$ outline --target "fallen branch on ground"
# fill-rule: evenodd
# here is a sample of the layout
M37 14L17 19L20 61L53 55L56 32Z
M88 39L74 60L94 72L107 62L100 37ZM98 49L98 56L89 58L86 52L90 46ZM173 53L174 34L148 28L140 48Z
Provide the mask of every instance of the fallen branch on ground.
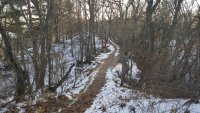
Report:
M70 67L66 74L65 73L65 77L64 75L59 82L54 86L49 88L49 91L54 92L55 92L58 87L62 85L63 82L67 79L68 79L68 75L69 75L72 69L75 65L75 63L73 63Z

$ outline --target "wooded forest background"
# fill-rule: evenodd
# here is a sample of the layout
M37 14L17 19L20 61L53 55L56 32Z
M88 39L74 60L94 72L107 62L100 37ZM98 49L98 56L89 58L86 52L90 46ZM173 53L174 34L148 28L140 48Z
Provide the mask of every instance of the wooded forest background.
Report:
M90 63L98 52L96 47L95 34L102 38L102 49L106 49L106 45L109 38L113 39L120 47L120 61L122 64L122 73L120 76L122 81L121 86L125 83L145 92L167 98L175 98L179 97L188 98L192 98L198 96L200 92L200 72L200 7L197 0L188 1L184 0L106 0L0 0L0 19L1 53L2 63L7 64L6 68L13 70L14 74L11 84L5 86L1 85L1 97L9 96L15 92L15 98L18 102L23 99L25 95L34 98L35 92L46 88L53 92L59 87L66 78L71 69L75 65L80 66L86 63ZM75 43L72 41L74 36L78 36L80 47L75 63L68 63L70 68L60 68L63 66L58 66L59 70L64 70L65 76L60 76L55 69L54 61L61 57L56 57L56 53L52 53L52 44L57 43L63 44L67 39L71 39L70 45L73 49ZM129 71L131 68L128 64L129 60L136 62L139 69L141 70L139 83L130 78ZM48 84L45 86L45 77L48 77ZM29 55L31 59L27 60L25 56ZM75 56L73 50L69 53ZM27 65L31 63L32 69ZM29 78L34 78L33 83ZM0 79L7 79L0 76ZM21 59L17 58L18 55ZM57 81L54 79L60 79Z

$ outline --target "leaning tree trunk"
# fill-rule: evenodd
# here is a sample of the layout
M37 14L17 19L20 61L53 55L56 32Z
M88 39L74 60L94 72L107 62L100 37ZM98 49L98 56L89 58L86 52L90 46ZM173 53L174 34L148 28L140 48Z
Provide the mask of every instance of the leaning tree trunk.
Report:
M13 67L16 74L16 82L15 93L15 97L16 101L18 101L22 99L25 93L26 85L27 73L25 73L25 72L20 66L17 62L12 52L12 50L11 45L9 41L9 37L6 34L6 32L3 27L1 23L0 24L0 32L5 45L5 49L4 50L5 54L7 57L7 58L11 65Z

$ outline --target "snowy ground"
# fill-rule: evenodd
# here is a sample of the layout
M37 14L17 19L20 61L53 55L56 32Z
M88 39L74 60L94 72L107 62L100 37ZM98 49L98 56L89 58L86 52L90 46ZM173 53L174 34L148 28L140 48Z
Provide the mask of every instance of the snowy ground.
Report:
M68 79L58 88L56 92L58 94L55 96L60 95L64 95L74 100L76 100L76 95L80 93L82 91L86 91L87 87L91 84L95 78L98 71L98 69L95 69L99 64L103 62L103 59L107 58L114 50L114 47L108 44L107 46L110 51L110 52L105 53L101 53L97 56L96 56L94 62L93 60L91 64L86 64L82 67L74 67L71 72ZM70 40L66 40L63 44L53 44L52 53L53 58L54 56L53 62L54 68L53 72L54 72L52 77L55 80L51 82L58 82L61 77L64 76L70 65L69 64L74 62L78 59L79 55L79 43L78 41L75 37L74 40L73 40L75 44L73 45L74 51L73 50L74 56L72 56L71 51ZM41 99L43 100L40 93L36 94L36 99L31 101L29 104L32 105L36 104L37 101L41 101ZM22 113L24 109L22 107L27 105L19 102L16 106L14 102L13 105L17 107ZM96 36L96 46L99 51L101 48L101 41L98 36L97 38ZM0 99L0 104L5 103L13 99L13 95L12 97L5 99ZM34 76L34 73L31 67L33 66L31 62L28 63L30 64L27 64L31 71ZM8 109L4 108L0 108L0 113L5 111ZM45 83L47 86L48 82L48 75L45 79ZM31 61L31 59L29 55L27 55L26 58L29 61ZM30 47L29 49L30 53L32 53L32 49ZM32 82L34 78L35 77L30 76ZM75 82L75 72L77 80Z
M98 71L98 69L94 70L98 65L98 64L103 63L103 59L107 58L114 50L114 47L112 45L108 44L107 46L110 51L111 52L106 53L102 53L97 56L96 55L94 62L93 60L91 65L85 64L87 65L84 65L82 69L83 69L81 73L77 74L77 79L75 87L73 87L74 83L74 81L75 69L73 69L70 75L72 75L72 77L66 81L65 81L64 85L63 85L57 89L57 92L60 93L65 94L65 95L73 98L75 94L76 95L78 94L82 91L86 91L88 86L93 83L94 80ZM88 72L88 70L92 70L94 72L90 73Z
M108 113L184 113L187 109L191 113L200 113L200 104L185 105L184 103L188 101L189 100L179 99L163 99L155 98L152 96L147 96L143 94L138 91L129 89L128 88L120 87L120 80L117 75L116 70L120 70L120 64L113 69L108 69L106 77L106 82L105 86L101 89L101 91L97 96L93 102L92 106L85 111L85 113L103 113L101 112ZM137 74L137 72L139 72L137 68L134 68L133 73Z
M121 71L122 66L123 65L119 64L111 70L111 68L107 70L106 79L106 83L97 96L93 102L92 106L85 111L85 113L103 113L101 112L110 113L176 113L184 113L187 109L191 113L200 113L200 104L185 105L184 103L188 101L183 99L162 99L151 96L141 93L138 91L119 86L121 81L118 76ZM96 76L99 68L95 69L99 64L103 62L103 59L107 58L114 50L114 47L108 44L108 49L109 47L110 52L106 53L102 53L97 56L91 65L84 65L81 69L74 67L70 75L68 80L65 81L62 86L57 89L57 94L62 94L67 96L76 101L76 95L82 91L86 91L88 87L92 83ZM70 53L70 47L63 48L65 47L55 44L53 48L52 53L59 53L59 54L54 61L54 65L59 65L60 70L63 64L64 66L63 70L67 70L69 62L73 62L79 57L72 57ZM132 70L130 74L133 79L139 80L138 73L140 73L135 63L134 64ZM22 103L18 103L17 107L21 112L21 113L25 111L22 108L22 106L26 106ZM74 47L75 48L74 52L75 56L78 56L79 47L75 43ZM101 42L97 39L97 44L98 48L101 48ZM12 100L13 96L7 100L0 100L0 104L2 101L3 103L9 100ZM4 112L8 109L4 108L0 108L0 112ZM118 50L115 54L115 56L119 56L119 46ZM63 71L54 69L55 72L61 73ZM78 79L74 82L75 76L75 71ZM45 79L48 81L48 78ZM74 85L75 83L75 87L73 87Z

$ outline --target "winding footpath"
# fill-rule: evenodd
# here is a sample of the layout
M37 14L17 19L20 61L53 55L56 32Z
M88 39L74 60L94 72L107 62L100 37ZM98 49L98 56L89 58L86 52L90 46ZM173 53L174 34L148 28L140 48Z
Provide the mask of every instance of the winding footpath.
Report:
M61 111L63 113L84 113L88 107L89 108L91 106L94 99L106 82L106 76L105 78L106 73L109 68L113 68L116 64L117 66L118 58L119 60L118 56L115 56L116 53L118 48L117 47L112 41L108 41L110 42L108 43L114 47L114 51L107 57L109 58L104 59L102 64L100 64L96 70L98 70L97 75L95 78L95 79L92 84L88 87L86 91L82 93L78 96L78 100L73 104L69 107Z

